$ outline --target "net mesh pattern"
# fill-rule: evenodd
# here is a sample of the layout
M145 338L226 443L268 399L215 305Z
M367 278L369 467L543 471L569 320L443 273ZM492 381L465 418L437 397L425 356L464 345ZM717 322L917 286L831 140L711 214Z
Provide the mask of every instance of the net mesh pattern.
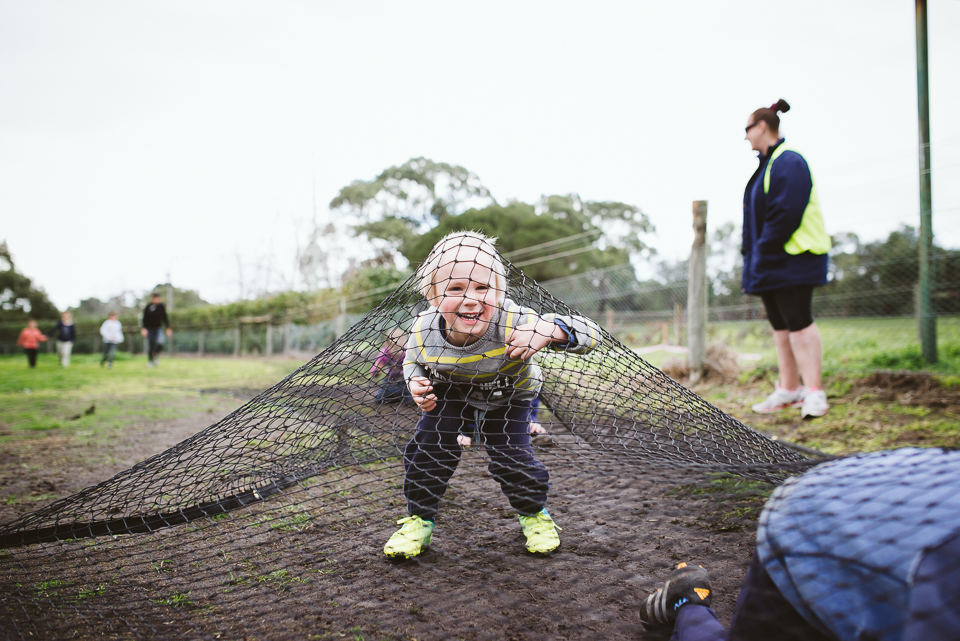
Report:
M319 355L218 422L173 447L101 483L0 527L0 627L7 638L334 638L549 638L634 637L641 632L640 595L680 552L728 564L731 595L748 559L751 531L700 518L719 500L777 483L817 462L744 426L661 373L601 328L589 353L575 354L569 345L586 339L572 330L528 359L542 370L539 421L547 430L528 449L550 473L549 510L562 530L563 546L549 559L528 554L509 499L488 470L490 455L481 430L465 415L461 431L482 441L458 453L459 464L442 497L432 548L403 564L385 559L382 547L406 512L404 454L422 414L387 361L398 343L408 342L414 320L437 306L439 298L425 299L421 270ZM579 314L505 262L502 286L508 299L547 318L580 318ZM736 475L721 496L691 488L714 488L725 473ZM482 285L497 288L486 270Z

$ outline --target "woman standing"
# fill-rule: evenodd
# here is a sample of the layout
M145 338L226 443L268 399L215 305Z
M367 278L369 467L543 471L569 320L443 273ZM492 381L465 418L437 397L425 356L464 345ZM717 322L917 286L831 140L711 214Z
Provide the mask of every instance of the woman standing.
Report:
M828 252L832 244L825 229L811 172L804 158L797 152L787 148L779 132L780 119L777 112L788 112L790 107L782 98L773 106L756 110L748 119L745 136L759 156L759 166L747 184L744 197L742 291L762 298L773 332L780 377L775 390L766 400L751 407L757 413L773 413L789 407L800 407L802 419L823 416L829 408L821 380L822 348L820 334L811 314L812 288L827 284Z

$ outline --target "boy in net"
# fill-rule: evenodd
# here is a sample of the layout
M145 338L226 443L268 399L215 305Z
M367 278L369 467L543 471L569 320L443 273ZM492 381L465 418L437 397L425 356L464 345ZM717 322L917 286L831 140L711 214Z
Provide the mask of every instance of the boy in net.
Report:
M389 557L413 558L430 545L439 503L460 460L461 443L473 423L490 458L489 470L518 514L529 552L548 554L561 545L557 528L545 507L549 486L549 473L535 457L528 434L530 406L542 388L542 370L530 358L543 347L579 354L587 353L600 343L600 328L590 320L575 316L541 315L506 298L506 269L490 239L475 232L458 232L445 237L435 246L419 271L421 291L431 306L414 320L407 345L404 372L411 393L422 414L413 437L404 451L405 474L404 490L409 516L397 521L402 526L387 542L383 551Z

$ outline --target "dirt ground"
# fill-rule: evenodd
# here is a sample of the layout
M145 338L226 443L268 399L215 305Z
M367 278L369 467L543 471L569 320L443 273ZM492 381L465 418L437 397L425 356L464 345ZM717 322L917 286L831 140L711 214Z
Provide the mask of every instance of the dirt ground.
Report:
M144 534L60 542L6 550L0 560L20 578L16 586L0 585L0 623L12 638L437 639L620 639L661 638L644 632L640 619L642 602L680 560L708 566L714 578L717 613L727 622L753 547L753 524L765 497L765 488L741 481L709 486L701 474L597 462L597 458L576 457L548 436L535 447L553 476L549 506L562 531L563 546L548 559L527 554L516 517L487 471L482 452L467 453L444 500L432 548L414 560L398 563L385 559L381 548L403 511L396 466L360 465L295 486L273 500L228 514ZM4 492L67 495L165 449L215 421L220 415L205 413L183 419L133 426L113 441L76 448L52 435L20 448L5 448L0 464ZM2 506L1 523L50 501L46 499ZM26 613L16 593L29 595L38 609ZM241 400L221 393L224 415ZM330 504L330 484L341 489L339 503Z
M515 516L487 471L483 451L467 452L445 498L431 549L416 559L396 564L383 557L382 546L403 511L398 461L348 465L295 485L270 500L223 515L143 534L51 543L0 552L0 563L19 578L14 586L0 578L0 628L12 638L124 639L129 638L295 639L661 639L664 635L642 629L641 603L679 561L703 564L713 576L716 612L727 623L753 549L755 522L771 486L696 471L653 468L649 461L608 461L601 452L575 451L557 435L541 439L535 447L551 473L549 509L562 530L563 547L548 558L527 555ZM176 420L134 425L111 441L82 445L53 435L5 448L0 456L0 491L5 495L34 495L38 500L0 505L0 523L102 480L186 438L234 409L250 392L215 390L218 410ZM843 398L876 405L891 401L953 416L959 395L924 379L879 375L850 384ZM805 436L802 423L793 433Z

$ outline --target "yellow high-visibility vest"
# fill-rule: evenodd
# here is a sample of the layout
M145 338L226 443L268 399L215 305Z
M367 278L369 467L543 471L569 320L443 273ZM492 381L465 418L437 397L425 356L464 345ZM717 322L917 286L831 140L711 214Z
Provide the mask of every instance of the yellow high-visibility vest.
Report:
M801 219L801 224L784 246L784 250L789 254L795 255L808 251L814 254L825 254L832 248L831 237L827 234L823 220L816 189L811 172L811 188L810 197ZM764 176L764 195L769 193L771 169L774 162L784 151L795 151L781 144L774 152L767 164Z

